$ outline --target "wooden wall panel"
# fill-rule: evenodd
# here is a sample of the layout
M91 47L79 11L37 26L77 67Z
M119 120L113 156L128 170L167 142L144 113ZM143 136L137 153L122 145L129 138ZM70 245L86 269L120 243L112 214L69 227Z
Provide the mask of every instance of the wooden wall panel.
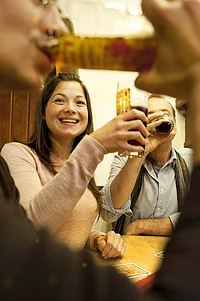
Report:
M15 91L13 93L13 107L12 126L12 130L11 128L12 134L12 139L16 139L24 141L28 138L28 131L29 111L29 94L25 92L21 92Z
M0 105L2 109L0 111L0 148L5 144L16 139L22 141L24 141L28 139L32 133L36 104L39 92L31 92L31 93L15 91L7 91L5 92L0 92Z
M184 147L192 148L191 139L190 140L191 134L190 136L191 130L190 126L191 124L190 118L191 118L189 113L187 110L185 117L185 140Z
M192 146L190 138L190 130L191 132L190 125L190 117L188 109L187 101L182 99L176 99L176 107L179 111L185 118L185 140L184 147L192 148Z
M1 91L0 94L0 137L0 148L6 143L10 141L11 137L11 132L12 114L12 105L13 97L12 99L13 93L10 91L4 91L6 92Z
M29 123L28 136L30 137L32 133L33 129L34 121L35 112L37 100L39 93L40 92L36 93L37 92L33 93L30 93L29 104Z

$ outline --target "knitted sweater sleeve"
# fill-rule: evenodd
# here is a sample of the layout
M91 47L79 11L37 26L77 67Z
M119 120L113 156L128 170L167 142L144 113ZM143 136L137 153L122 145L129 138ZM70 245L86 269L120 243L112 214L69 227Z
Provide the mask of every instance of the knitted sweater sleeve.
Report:
M34 156L32 151L23 145L18 143L10 143L4 146L1 153L8 165L15 182L20 192L20 201L22 205L26 210L29 217L34 223L36 227L47 227L54 233L64 222L66 213L73 209L83 194L97 166L102 160L106 151L96 140L89 136L85 136L72 153L63 167L56 176L51 179L46 185L42 186L40 181Z

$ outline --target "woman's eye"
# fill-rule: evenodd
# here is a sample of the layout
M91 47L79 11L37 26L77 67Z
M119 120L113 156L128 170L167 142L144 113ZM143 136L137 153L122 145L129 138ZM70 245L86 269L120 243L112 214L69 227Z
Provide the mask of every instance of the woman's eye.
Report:
M76 104L81 105L87 106L85 105L87 105L85 101L81 100L77 100L76 103Z
M61 104L66 102L62 99L55 99L54 102L57 103L61 103Z

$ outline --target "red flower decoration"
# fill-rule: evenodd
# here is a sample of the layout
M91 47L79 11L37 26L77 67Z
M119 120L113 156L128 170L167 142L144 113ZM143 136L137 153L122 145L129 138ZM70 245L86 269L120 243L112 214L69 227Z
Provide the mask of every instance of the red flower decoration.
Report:
M111 54L112 56L117 57L123 57L129 54L131 50L131 47L127 44L126 43L123 39L117 39L113 41L105 47L105 50Z
M70 41L65 41L65 47L68 46L73 46L74 43Z

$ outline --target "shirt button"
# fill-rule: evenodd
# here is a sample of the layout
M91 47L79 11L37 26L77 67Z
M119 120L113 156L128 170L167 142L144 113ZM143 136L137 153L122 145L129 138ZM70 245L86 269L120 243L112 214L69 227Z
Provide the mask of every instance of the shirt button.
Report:
M162 188L159 190L162 192L164 192L164 189Z
M130 212L125 213L129 216L131 216L133 214Z

